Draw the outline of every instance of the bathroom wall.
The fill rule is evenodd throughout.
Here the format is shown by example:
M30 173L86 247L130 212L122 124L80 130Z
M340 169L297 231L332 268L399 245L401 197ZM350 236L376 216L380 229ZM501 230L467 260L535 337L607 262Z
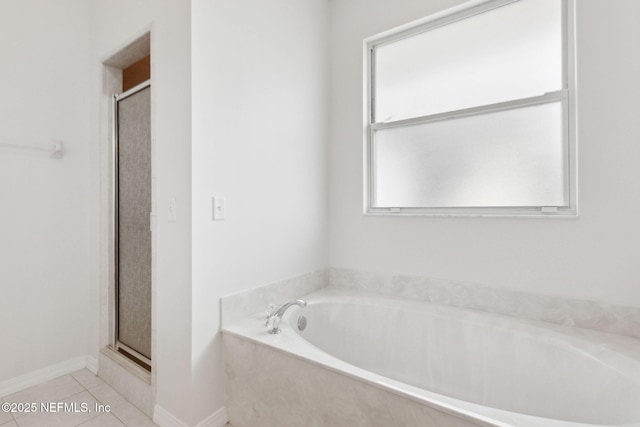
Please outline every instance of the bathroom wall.
M327 64L326 20L328 4L326 0L242 0L194 0L192 12L193 32L193 224L193 354L195 395L199 396L196 412L201 417L223 405L223 381L219 311L219 297L324 268L328 265L327 240L326 86ZM212 196L226 197L226 221L212 221Z
M156 206L155 237L156 241L153 302L155 313L153 355L155 368L156 404L165 411L179 419L190 420L192 399L190 379L191 365L190 357L191 337L191 182L191 57L190 2L178 0L112 0L108 1L94 0L91 4L91 28L93 55L91 60L92 86L91 102L96 106L93 129L96 142L95 169L92 177L95 183L100 180L98 140L100 131L98 106L102 95L102 62L150 29L152 33L151 47L153 96L152 101L152 126L156 132L153 146ZM170 198L175 198L177 219L174 223L168 220L168 206ZM97 202L93 214L99 218L101 208ZM94 190L99 195L99 187Z
M90 209L90 130L88 6L84 0L62 0L54 2L46 0L7 0L2 2L0 17L0 51L2 55L2 68L0 72L0 142L46 144L52 139L63 140L65 151L63 160L50 159L47 154L0 147L0 302L0 321L3 330L0 345L0 382L85 355L97 356L92 308L89 304L90 285L96 278L96 254L92 249Z
M579 217L574 219L377 217L362 215L363 183L363 139L362 124L363 82L362 39L463 2L458 0L342 0L330 2L330 252L331 266L383 272L407 274L473 282L524 291L640 306L640 265L637 261L637 243L640 238L637 215L640 210L640 194L637 189L640 173L637 167L640 156L640 121L636 118L640 107L640 51L636 46L640 31L635 21L640 14L640 2L629 0L606 2L595 0L577 0L579 192Z

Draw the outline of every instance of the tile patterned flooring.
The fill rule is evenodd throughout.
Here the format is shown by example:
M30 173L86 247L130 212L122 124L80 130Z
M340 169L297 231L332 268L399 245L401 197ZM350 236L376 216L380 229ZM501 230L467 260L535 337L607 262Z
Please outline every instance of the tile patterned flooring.
M52 380L1 398L0 403L35 403L38 411L29 413L0 411L0 427L158 427L152 421L112 388L92 373L85 369ZM69 407L78 409L71 412L40 412L41 403L57 403L62 402L75 405ZM96 405L110 405L110 412L95 412ZM84 407L90 410L83 412Z

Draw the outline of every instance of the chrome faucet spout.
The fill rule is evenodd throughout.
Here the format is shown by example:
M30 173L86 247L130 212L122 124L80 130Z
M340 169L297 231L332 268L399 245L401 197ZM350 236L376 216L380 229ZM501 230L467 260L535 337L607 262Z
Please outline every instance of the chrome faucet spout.
M270 334L277 334L281 332L279 327L279 323L286 311L292 306L296 305L300 307L304 307L307 305L306 301L301 299L297 299L285 303L276 308L273 312L269 313L265 324Z

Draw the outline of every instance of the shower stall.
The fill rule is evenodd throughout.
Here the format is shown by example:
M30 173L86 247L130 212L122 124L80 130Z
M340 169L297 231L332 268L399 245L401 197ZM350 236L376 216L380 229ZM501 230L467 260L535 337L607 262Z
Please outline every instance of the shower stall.
M152 250L152 169L151 146L151 89L149 79L113 97L114 116L114 239L115 305L113 346L117 351L146 369L151 370L151 326Z

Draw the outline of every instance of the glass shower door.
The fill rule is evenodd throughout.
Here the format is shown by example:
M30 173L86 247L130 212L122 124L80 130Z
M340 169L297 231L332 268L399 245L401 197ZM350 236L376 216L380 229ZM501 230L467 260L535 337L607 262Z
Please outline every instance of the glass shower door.
M152 210L151 175L151 167L150 86L147 82L115 97L116 141L116 281L115 345L117 350L150 369L151 351L151 290L152 272L150 215Z

